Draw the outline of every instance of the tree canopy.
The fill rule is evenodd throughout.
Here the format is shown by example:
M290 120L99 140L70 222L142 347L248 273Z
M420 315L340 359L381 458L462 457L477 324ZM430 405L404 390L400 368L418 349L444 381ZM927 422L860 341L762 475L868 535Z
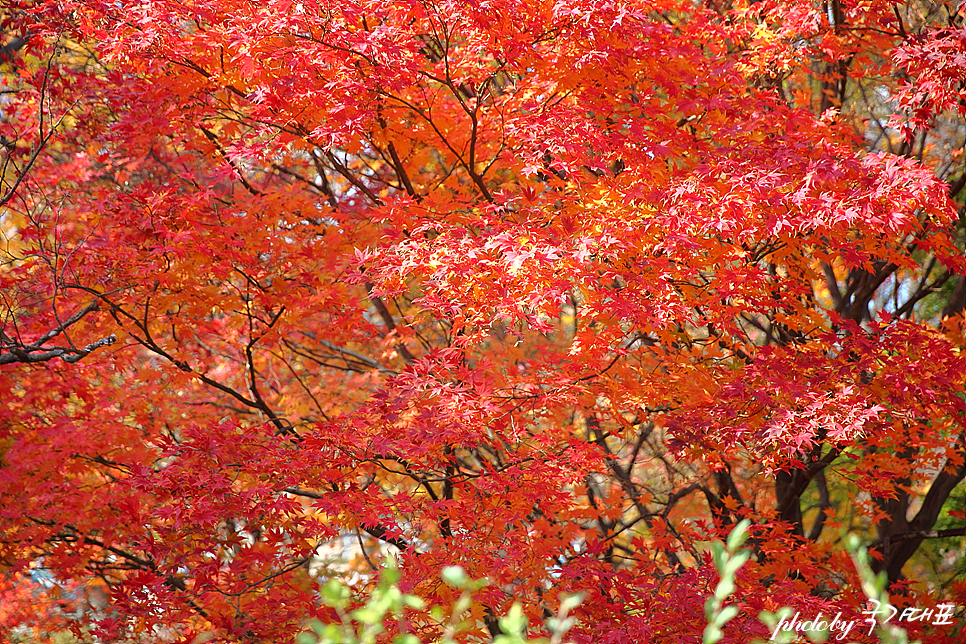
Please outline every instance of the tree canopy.
M584 595L571 638L578 642L698 642L718 575L706 544L749 518L751 559L739 572L725 642L770 636L756 615L786 605L804 613L861 614L864 596L843 544L850 533L865 541L896 594L912 605L966 604L962 535L966 534L966 370L963 189L966 184L966 10L952 0L398 0L24 0L0 11L0 630L41 640L66 629L95 633L106 641L289 642L309 618L334 618L318 600L319 580L338 576L362 593L382 559L397 555L403 590L440 603L459 594L438 580L447 565L490 580L469 612L481 640L500 632L496 619L515 600L534 623L557 612L560 591ZM911 625L927 642L961 642L962 613L956 626ZM439 626L416 610L407 628L431 641Z

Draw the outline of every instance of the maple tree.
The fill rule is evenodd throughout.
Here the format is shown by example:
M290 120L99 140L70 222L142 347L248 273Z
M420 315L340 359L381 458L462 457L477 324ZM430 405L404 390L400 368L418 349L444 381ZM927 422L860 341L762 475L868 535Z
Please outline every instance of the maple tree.
M753 556L736 578L739 615L725 629L726 642L769 636L757 613L789 605L803 613L861 611L862 592L842 544L847 532L865 537L896 591L919 603L966 599L964 580L925 575L916 556L931 539L964 535L956 496L966 475L963 217L966 43L962 11L955 2L513 0L420 2L13 1L2 15L0 351L0 555L3 628L35 629L34 637L89 622L105 640L287 642L311 617L333 618L317 601L319 577L343 576L363 589L381 558L397 553L405 590L444 604L456 597L438 573L451 564L491 580L470 612L484 638L513 600L534 620L557 611L559 591L583 593L575 642L695 642L704 628L703 602L719 578L705 544L749 518ZM414 613L409 628L432 638L433 620ZM927 641L958 641L956 628L935 628ZM342 545L353 553L345 563L332 560Z

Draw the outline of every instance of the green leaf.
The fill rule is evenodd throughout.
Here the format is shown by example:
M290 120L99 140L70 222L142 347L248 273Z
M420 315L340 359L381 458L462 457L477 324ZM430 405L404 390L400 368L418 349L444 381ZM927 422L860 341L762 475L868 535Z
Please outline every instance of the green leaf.
M584 593L577 593L572 595L560 595L560 612L566 614L581 604L585 595Z
M709 624L705 629L702 642L704 644L715 644L723 638L723 631L713 624Z
M733 605L727 605L718 614L715 619L715 623L719 626L722 626L735 617L738 613L738 608Z
M397 635L393 639L393 644L421 644L419 639L414 634L410 633L406 633Z
M334 608L344 608L346 605L350 596L349 590L342 583L335 579L330 579L322 586L321 591L322 598L325 604Z
M714 597L719 601L726 599L735 589L735 585L731 578L723 578L718 584L715 590Z
M513 635L522 636L526 628L528 620L524 614L519 603L515 602L511 607L507 615L499 620L501 629L506 633Z
M442 569L441 576L444 582L456 588L464 588L469 584L469 579L464 569L460 566L447 566Z
M296 644L318 644L318 638L309 633L304 632L296 635Z
M751 524L750 519L743 519L732 531L728 537L727 542L727 550L734 553L738 548L744 544L748 537L748 530Z

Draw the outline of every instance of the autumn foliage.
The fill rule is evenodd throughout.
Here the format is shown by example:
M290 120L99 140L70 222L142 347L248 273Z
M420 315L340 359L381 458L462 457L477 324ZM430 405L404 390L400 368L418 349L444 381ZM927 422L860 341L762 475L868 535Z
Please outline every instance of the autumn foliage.
M752 559L740 570L726 642L768 638L760 610L861 614L864 596L842 543L846 534L859 534L906 604L966 603L966 580L961 569L966 443L963 217L966 51L964 12L956 2L861 0L447 1L32 0L0 8L0 78L0 633L36 642L66 629L111 641L289 642L310 618L333 619L318 600L319 579L341 577L363 593L381 559L398 554L404 589L435 603L454 600L439 571L453 564L492 581L471 609L478 640L499 632L494 616L520 601L534 624L556 611L559 592L584 592L574 642L700 642L706 598L719 579L706 544L750 518ZM962 612L953 626L906 625L926 642L961 642ZM416 610L408 627L431 642L437 626Z

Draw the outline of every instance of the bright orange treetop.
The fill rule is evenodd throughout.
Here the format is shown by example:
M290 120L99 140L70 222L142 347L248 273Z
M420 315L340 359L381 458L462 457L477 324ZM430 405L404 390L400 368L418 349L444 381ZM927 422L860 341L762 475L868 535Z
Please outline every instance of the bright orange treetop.
M472 611L483 639L510 602L521 601L534 622L555 609L560 591L584 593L575 642L698 642L717 576L705 543L751 518L753 559L740 573L726 642L769 637L757 613L788 605L804 614L861 614L863 596L841 543L856 532L877 552L877 565L913 605L966 600L964 577L954 566L961 536L966 420L962 214L966 33L957 3L860 0L673 1L523 0L421 2L33 0L1 9L0 189L0 632L39 640L62 628L93 629L106 641L288 642L309 617L332 618L317 602L318 578L342 576L362 590L381 558L399 555L405 590L446 603L455 591L439 583L440 568L454 563L493 581ZM928 642L960 641L954 627L921 632ZM432 640L433 620L414 613L410 627Z

